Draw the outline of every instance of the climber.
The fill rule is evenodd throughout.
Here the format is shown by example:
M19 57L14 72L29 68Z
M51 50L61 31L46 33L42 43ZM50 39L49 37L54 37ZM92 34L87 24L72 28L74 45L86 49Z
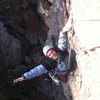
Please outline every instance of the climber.
M55 45L55 40L53 35L51 38L53 42L51 43L53 44L49 44L43 47L43 52L46 58L42 63L38 65L34 68L30 70L31 71L25 73L20 77L14 80L13 83L15 83L30 79L46 73L48 73L51 79L58 85L62 82L67 82L67 78L66 73L67 75L69 68L68 70L67 64L64 63L66 62L65 59L67 55L68 57L67 44L67 39L66 34L69 30L71 25L70 26L70 22L68 22L67 26L63 28L64 29L60 32L59 36L58 45Z

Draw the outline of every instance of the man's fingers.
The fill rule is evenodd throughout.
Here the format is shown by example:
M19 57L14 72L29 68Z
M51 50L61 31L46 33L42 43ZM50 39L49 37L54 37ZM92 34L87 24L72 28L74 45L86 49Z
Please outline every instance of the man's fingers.
M24 80L24 79L23 75L22 77L20 77L14 80L13 83L15 83L20 82Z
M16 79L12 82L15 83L16 83L20 80L18 79Z
M23 80L20 78L16 78L18 79L15 79L13 83L21 82Z

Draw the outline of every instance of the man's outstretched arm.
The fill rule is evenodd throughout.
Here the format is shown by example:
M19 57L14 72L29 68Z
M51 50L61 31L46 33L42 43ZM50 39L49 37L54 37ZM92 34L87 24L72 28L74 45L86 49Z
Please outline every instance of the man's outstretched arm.
M39 65L32 69L28 72L25 73L20 77L14 80L13 83L21 82L22 81L30 79L43 74L48 72L41 63L40 65Z

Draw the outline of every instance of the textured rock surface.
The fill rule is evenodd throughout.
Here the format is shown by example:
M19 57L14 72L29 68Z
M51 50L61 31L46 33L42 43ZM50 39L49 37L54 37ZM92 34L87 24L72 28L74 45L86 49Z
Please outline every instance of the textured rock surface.
M14 66L21 63L23 59L22 52L22 47L19 40L15 39L14 37L10 35L6 32L6 28L3 27L3 23L1 21L0 23L0 64L2 64L6 66Z
M91 1L83 0L85 1L79 0L72 0L72 10L74 23L74 27L76 35L76 39L74 39L74 48L76 52L77 56L76 57L78 68L73 79L71 80L73 80L71 84L73 95L74 100L100 100L100 80L99 76L100 64L99 58L100 60L100 30L99 25L100 27L100 4L99 0L89 0Z

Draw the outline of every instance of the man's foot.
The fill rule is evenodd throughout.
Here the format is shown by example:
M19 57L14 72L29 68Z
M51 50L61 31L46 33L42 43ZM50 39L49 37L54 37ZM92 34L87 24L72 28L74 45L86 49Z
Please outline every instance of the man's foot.
M57 76L56 77L55 72L49 72L49 75L50 77L56 85L60 85L61 83Z

